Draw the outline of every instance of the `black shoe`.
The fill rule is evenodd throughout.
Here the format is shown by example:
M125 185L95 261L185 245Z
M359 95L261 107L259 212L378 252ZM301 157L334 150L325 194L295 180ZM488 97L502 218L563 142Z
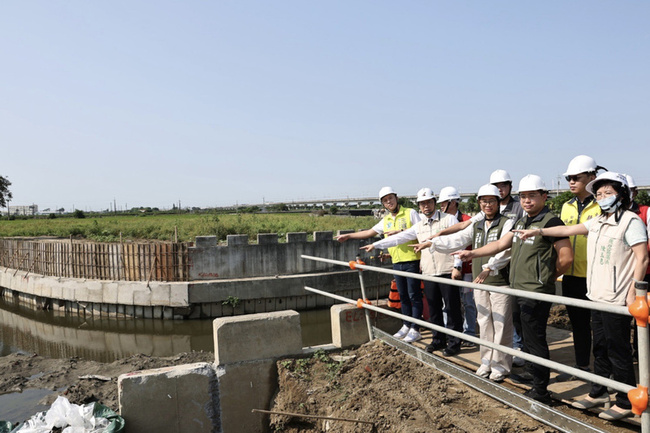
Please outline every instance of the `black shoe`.
M445 347L446 343L439 340L433 340L430 344L425 347L426 352L431 353L432 353L437 350L439 350Z
M475 348L477 345L475 343L468 341L463 340L461 344L461 347L466 348Z
M459 353L460 353L460 347L448 347L444 349L442 353L445 357L448 357L456 355Z
M533 379L533 375L530 372L526 371L524 373L518 374L513 373L510 375L510 379L514 382L520 384L528 384L532 383Z
M534 388L530 389L524 393L524 397L525 396L532 399L544 404L549 405L553 402L552 401L549 391L546 391L542 394L538 393Z

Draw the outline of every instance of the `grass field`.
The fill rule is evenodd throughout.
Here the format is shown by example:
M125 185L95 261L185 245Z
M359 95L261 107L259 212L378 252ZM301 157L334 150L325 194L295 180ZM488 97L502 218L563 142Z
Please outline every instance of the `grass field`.
M363 229L371 227L378 221L371 217L358 217L304 214L183 214L178 215L115 216L73 218L0 220L0 237L29 236L53 236L66 238L70 236L103 242L119 241L121 235L123 240L173 240L176 229L178 233L178 241L193 241L196 236L216 235L220 241L225 239L228 234L247 234L251 240L255 240L258 233L278 233L282 242L288 232L308 232L310 239L313 231L334 231L348 229Z

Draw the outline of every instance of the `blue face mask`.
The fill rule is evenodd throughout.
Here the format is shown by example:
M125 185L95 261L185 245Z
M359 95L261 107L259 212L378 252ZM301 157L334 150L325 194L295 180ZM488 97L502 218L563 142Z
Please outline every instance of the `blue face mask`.
M601 209L605 212L611 213L615 211L621 204L618 200L618 195L613 195L606 198L600 200L596 200Z

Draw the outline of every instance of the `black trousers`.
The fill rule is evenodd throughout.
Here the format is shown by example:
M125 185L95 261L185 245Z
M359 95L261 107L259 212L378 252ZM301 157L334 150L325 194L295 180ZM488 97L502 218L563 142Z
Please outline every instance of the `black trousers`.
M463 320L461 307L460 288L453 286L447 284L424 281L424 290L429 310L430 320L433 324L444 327L443 307L447 312L447 321L446 328L461 332L463 331ZM459 349L461 342L460 338L448 336L442 333L433 330L433 339L444 342L446 339L448 349ZM451 279L451 274L445 274L438 277Z
M516 301L519 306L523 341L523 351L545 359L550 359L550 355L546 337L547 323L551 306L552 303L517 297ZM540 394L546 394L550 376L550 369L546 367L528 362L526 362L526 368L533 376L533 388Z
M627 316L593 310L592 314L594 369L596 374L605 377L612 375L614 380L636 387L636 382L632 356L632 350L630 342L630 320ZM626 393L618 392L616 396L616 405L622 408L631 409L631 405ZM589 395L594 398L606 394L608 389L601 385L593 384Z
M566 306L573 332L574 351L576 364L581 367L590 367L590 363L592 339L591 320L591 310L583 308L571 306ZM587 289L586 278L564 275L562 283L562 292L563 296L576 299L589 300L586 295Z

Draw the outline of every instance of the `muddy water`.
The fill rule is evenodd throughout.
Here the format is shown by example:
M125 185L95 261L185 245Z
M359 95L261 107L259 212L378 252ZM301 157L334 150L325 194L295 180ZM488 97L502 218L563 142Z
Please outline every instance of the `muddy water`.
M212 320L193 320L179 321L144 319L87 319L76 317L57 315L50 311L36 311L23 307L9 304L0 299L0 357L15 352L39 353L39 355L55 358L78 357L103 362L109 362L138 353L161 357L172 356L178 353L192 351L213 351ZM331 342L329 309L309 311L301 313L303 346L323 344Z

